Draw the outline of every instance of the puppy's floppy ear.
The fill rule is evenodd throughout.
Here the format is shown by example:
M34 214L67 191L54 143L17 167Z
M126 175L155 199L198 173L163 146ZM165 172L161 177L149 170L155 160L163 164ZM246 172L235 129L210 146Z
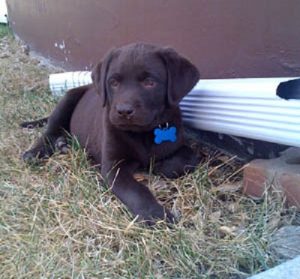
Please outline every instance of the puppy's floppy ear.
M167 90L167 101L169 106L174 106L178 105L182 98L193 88L200 78L200 74L197 68L187 59L178 54L174 49L170 48L164 48L159 50L159 54L166 66L167 72L168 81Z
M112 59L114 50L111 50L103 59L101 62L96 65L92 71L91 77L98 94L101 96L103 108L107 103L108 99L108 95L106 83L108 69L110 63Z

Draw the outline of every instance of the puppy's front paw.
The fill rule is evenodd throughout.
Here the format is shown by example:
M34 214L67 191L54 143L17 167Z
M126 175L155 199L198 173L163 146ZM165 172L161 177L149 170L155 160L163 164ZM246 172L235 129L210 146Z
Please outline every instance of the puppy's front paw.
M28 164L37 163L39 160L48 158L52 155L44 149L33 148L33 149L28 150L23 153L22 156L22 160L26 163Z
M143 210L138 214L139 216L138 220L142 222L143 222L149 226L151 226L155 225L158 221L165 220L167 223L172 224L176 223L176 220L174 216L170 211L159 205L158 205L154 207L153 206L150 210L144 211L146 210Z

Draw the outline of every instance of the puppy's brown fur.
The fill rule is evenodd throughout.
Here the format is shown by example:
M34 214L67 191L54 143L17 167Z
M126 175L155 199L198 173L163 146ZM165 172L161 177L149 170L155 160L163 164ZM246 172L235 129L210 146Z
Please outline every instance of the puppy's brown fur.
M191 149L184 144L181 116L178 105L180 101L193 87L199 79L199 72L193 64L170 48L161 48L153 45L140 43L130 45L111 51L95 68L92 74L93 84L69 90L49 117L47 130L44 134L31 149L24 154L24 159L37 157L51 156L54 144L66 131L77 137L80 143L84 147L95 163L100 165L101 176L106 177L112 191L131 211L135 215L151 224L156 219L161 219L166 216L168 220L172 220L172 214L158 203L148 188L135 180L132 174L139 168L147 168L151 160L155 160L154 171L167 177L174 177L182 175L196 165L197 160ZM165 126L176 127L176 138L175 142L167 140L159 144L155 143L154 129Z

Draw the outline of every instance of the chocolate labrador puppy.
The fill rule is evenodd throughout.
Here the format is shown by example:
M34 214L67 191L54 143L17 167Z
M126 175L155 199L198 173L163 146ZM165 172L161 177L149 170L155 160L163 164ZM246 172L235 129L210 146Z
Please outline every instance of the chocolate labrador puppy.
M81 146L85 148L95 164L99 165L102 176L107 179L112 191L130 210L139 219L151 224L156 220L166 218L171 222L173 218L172 214L158 203L148 188L135 180L133 174L139 168L148 168L150 163L154 161L153 172L171 178L177 177L194 168L198 161L192 150L184 144L182 123L180 110L178 105L180 101L193 87L199 79L199 72L193 64L170 48L162 48L149 44L139 43L128 45L111 51L95 68L92 73L93 84L69 90L49 117L47 129L43 135L29 151L25 152L23 158L27 160L37 157L41 158L52 154L55 147L64 136L66 131L77 137Z

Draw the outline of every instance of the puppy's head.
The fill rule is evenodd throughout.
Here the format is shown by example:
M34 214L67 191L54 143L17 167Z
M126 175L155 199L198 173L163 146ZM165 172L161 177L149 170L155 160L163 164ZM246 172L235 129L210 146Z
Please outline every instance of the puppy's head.
M162 48L148 44L139 43L125 46L121 48L113 50L96 66L92 73L93 82L102 99L103 106L109 106L109 119L112 124L120 129L131 131L140 131L151 130L156 126L164 123L159 123L159 118L168 107L168 109L177 107L180 101L193 87L199 79L199 73L197 69L193 64L170 48Z

